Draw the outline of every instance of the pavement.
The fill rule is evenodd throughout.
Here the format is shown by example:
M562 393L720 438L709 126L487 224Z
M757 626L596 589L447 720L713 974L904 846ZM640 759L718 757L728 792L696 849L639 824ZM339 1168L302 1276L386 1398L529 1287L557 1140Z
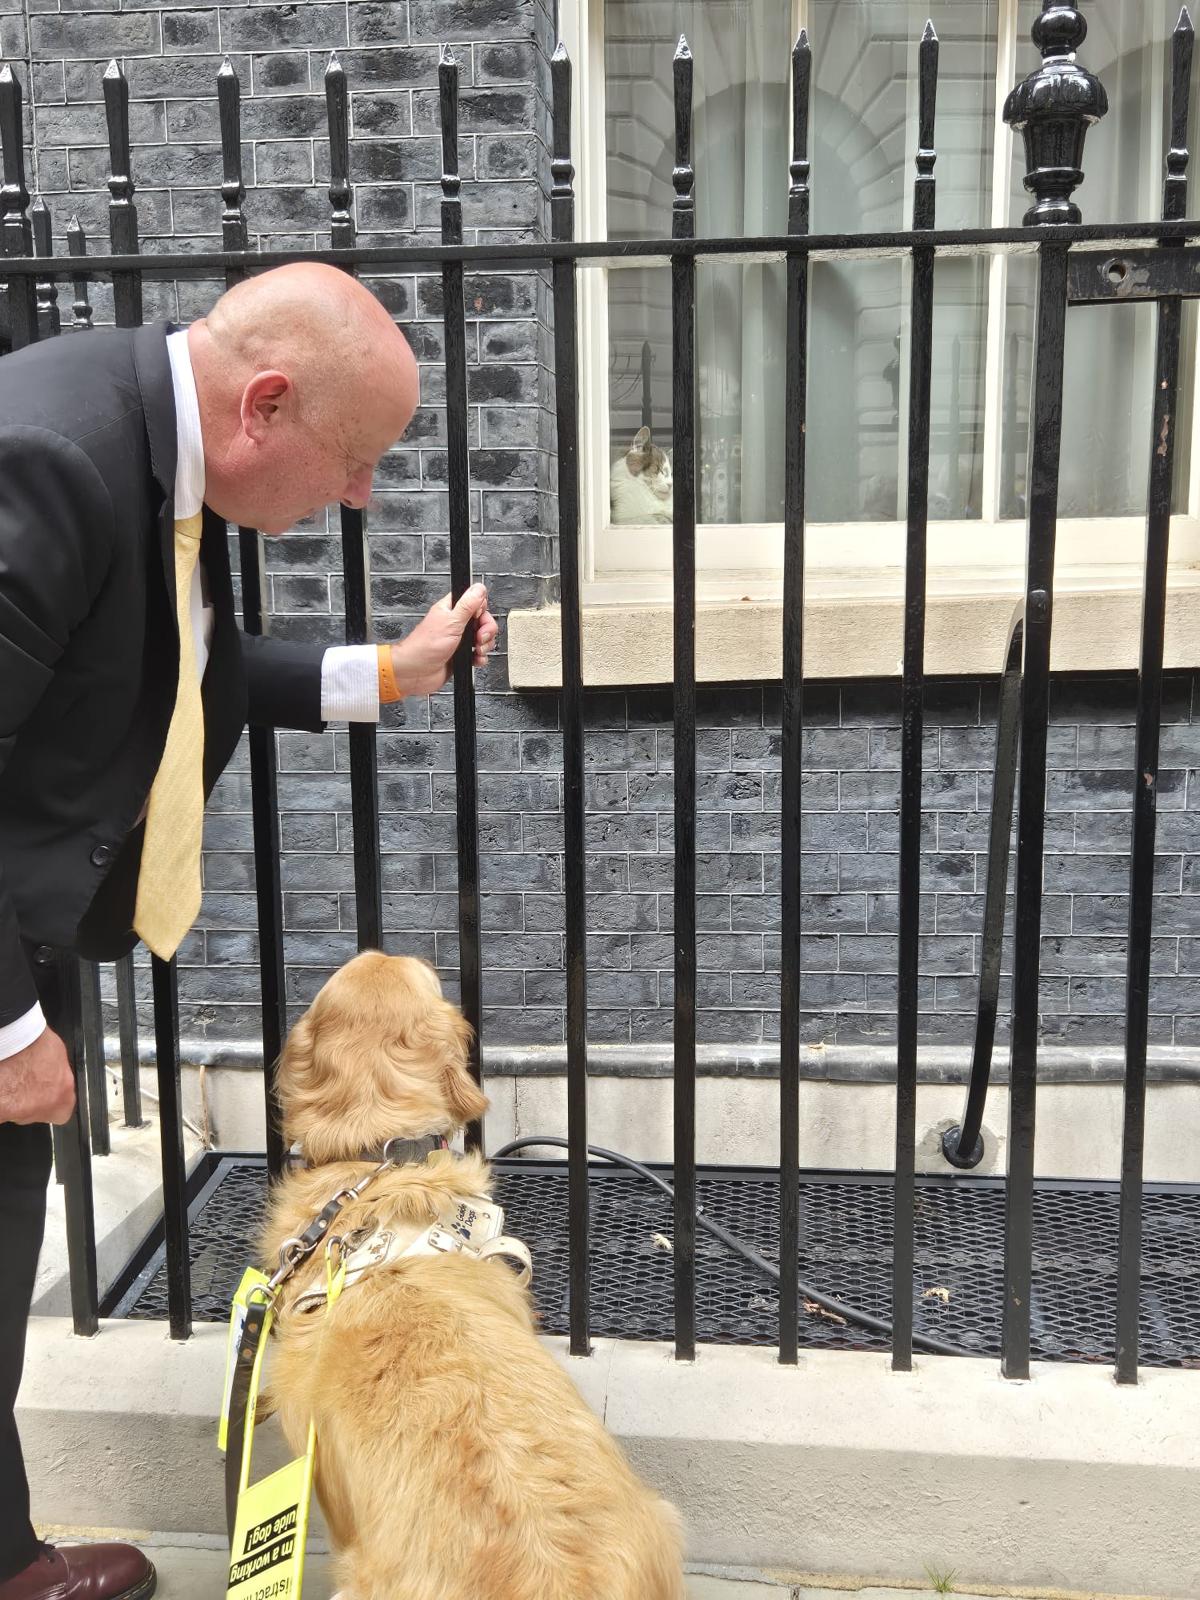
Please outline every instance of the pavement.
M688 1600L935 1600L950 1593L960 1600L989 1600L1006 1596L1021 1600L1106 1600L1080 1591L1055 1591L958 1588L953 1574L930 1573L930 1580L939 1587L883 1587L862 1578L794 1575L764 1570L719 1570L706 1568L688 1570ZM226 1590L227 1554L224 1544L208 1535L135 1533L117 1534L107 1530L46 1529L42 1530L44 1537L64 1543L100 1537L127 1537L137 1542L152 1558L160 1575L156 1600L219 1600ZM330 1556L320 1549L310 1550L305 1564L304 1589L309 1600L329 1600L333 1587Z

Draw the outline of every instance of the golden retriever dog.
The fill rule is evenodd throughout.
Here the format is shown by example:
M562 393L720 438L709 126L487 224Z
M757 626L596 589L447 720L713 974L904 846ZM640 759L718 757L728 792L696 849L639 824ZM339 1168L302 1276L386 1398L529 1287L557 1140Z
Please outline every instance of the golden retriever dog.
M311 1416L317 1436L316 1487L333 1542L344 1600L684 1600L679 1525L675 1510L640 1482L566 1374L537 1338L530 1296L506 1261L453 1253L393 1259L347 1286L329 1309L300 1310L296 1297L325 1283L325 1254L319 1250L281 1287L265 1400L277 1413L293 1449L303 1451ZM467 1070L468 1024L443 997L434 971L418 960L369 952L354 958L327 983L286 1041L277 1078L286 1138L300 1144L307 1166L285 1175L274 1192L263 1239L264 1265L272 1271L284 1241L299 1235L334 1194L364 1178L386 1140L452 1134L484 1112L487 1104ZM439 1150L413 1165L391 1166L336 1218L333 1233L433 1224L451 1197L489 1194L489 1171L482 1159Z

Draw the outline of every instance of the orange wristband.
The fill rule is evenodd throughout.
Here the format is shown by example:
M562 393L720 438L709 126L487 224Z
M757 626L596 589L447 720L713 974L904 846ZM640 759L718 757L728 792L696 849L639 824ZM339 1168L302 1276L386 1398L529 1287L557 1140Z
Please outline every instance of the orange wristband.
M402 699L403 695L397 685L394 673L390 645L380 643L377 647L379 694L381 704L393 703Z

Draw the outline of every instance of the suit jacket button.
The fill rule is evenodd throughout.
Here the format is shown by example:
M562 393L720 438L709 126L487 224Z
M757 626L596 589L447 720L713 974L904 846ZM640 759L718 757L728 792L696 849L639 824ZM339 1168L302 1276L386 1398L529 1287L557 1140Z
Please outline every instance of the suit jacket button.
M93 865L99 868L109 864L113 856L113 850L107 845L98 845L92 850L90 859Z
M34 954L34 960L37 965L47 965L51 963L54 957L54 949L49 945L41 945L36 947Z

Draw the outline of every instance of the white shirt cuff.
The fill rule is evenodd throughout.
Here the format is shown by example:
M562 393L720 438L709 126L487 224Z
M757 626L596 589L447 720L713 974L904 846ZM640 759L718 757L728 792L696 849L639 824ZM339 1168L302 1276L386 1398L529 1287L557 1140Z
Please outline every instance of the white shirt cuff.
M0 1026L0 1061L19 1053L36 1040L45 1031L47 1024L41 1005L36 1002L32 1009L10 1023Z
M322 664L321 711L322 721L378 722L380 712L377 646L369 644L331 647L325 651Z

